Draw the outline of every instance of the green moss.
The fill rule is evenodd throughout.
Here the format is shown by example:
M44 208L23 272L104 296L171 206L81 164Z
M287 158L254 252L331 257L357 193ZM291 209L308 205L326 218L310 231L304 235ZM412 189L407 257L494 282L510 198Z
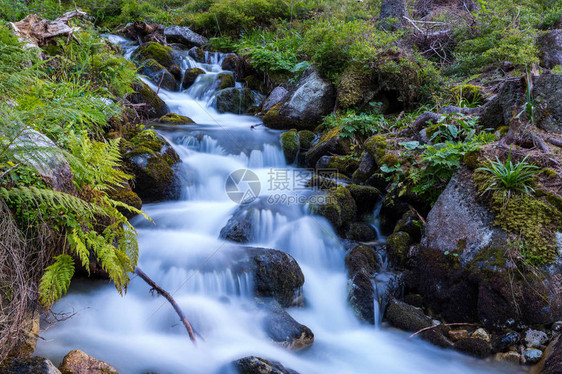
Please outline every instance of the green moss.
M500 137L504 137L508 132L509 130L509 126L502 126L495 130L499 133Z
M382 166L383 165L387 165L388 167L392 167L399 164L400 162L397 156L391 153L386 153L377 163Z
M482 95L480 93L483 87L475 85L468 84L465 84L454 87L452 90L456 102L460 102L462 101L467 102L471 104L476 104L480 103L482 99Z
M340 78L337 89L337 97L339 105L344 109L355 107L362 103L365 96L365 89L368 88L371 72L362 64L352 64L343 72Z
M163 158L157 157L153 157L148 160L147 164L146 169L147 174L154 180L163 185L169 185L173 181L174 173L168 162Z
M179 115L175 113L168 113L158 119L157 122L171 124L191 124L195 123L193 120L188 117Z
M142 62L146 60L153 59L157 62L165 67L170 67L173 63L173 49L155 42L150 42L140 46L137 50L133 53L132 58L138 62Z
M281 141L283 152L287 161L289 164L293 163L296 158L298 154L299 148L299 141L297 133L295 129L285 132L281 136Z
M325 204L318 205L317 213L329 220L338 231L348 226L356 215L357 209L355 202L349 190L343 186L339 186L328 191Z
M262 91L263 91L263 85L260 79L253 75L251 75L244 78L247 87L253 90Z
M494 224L508 232L520 236L524 244L522 251L523 256L530 260L534 265L541 265L549 263L555 259L556 251L556 233L562 226L562 212L545 199L541 199L531 196L512 196L506 203L501 193L497 192L492 196L492 208L496 214L496 218Z
M154 130L143 130L132 138L130 141L134 147L144 147L149 149L155 152L159 152L165 143L165 141L161 138L158 135Z
M436 132L439 131L440 127L440 125L436 124L434 125L428 126L425 130L425 131L427 138L427 139L431 139Z
M557 176L557 172L554 170L549 168L545 168L541 170L542 174L543 174L549 178L556 178Z
M308 130L302 130L298 132L299 144L300 148L304 150L306 150L310 149L315 138L315 134L312 131Z
M387 239L386 245L388 254L395 265L402 266L405 264L409 250L410 246L413 242L409 234L405 232L397 232L390 235Z
M357 169L359 165L359 161L358 161L351 157L347 156L332 156L328 163L328 168L335 169L340 173L350 177L356 169Z
M376 135L369 138L364 144L366 150L375 160L378 165L383 165L379 161L385 156L388 146L388 142L384 135Z
M182 88L185 89L189 88L195 81L199 75L206 74L205 71L199 68L193 68L186 71L184 77L182 84Z
M481 166L480 163L480 159L481 151L482 150L478 149L476 150L467 152L463 157L463 161L465 165L467 165L470 169L474 170Z
M228 73L221 73L218 75L219 81L219 90L225 89L226 88L235 87L235 81L233 75Z
M165 102L149 87L146 83L142 82L140 87L139 94L143 99L146 103L153 107L156 113L164 113L167 111Z

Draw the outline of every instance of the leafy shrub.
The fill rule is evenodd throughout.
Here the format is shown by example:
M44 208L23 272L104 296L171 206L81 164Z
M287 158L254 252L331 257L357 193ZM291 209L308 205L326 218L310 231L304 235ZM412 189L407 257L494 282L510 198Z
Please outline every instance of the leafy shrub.
M374 134L382 132L387 129L388 125L383 115L379 114L367 114L363 113L357 114L352 110L350 110L341 115L338 115L333 113L325 117L324 116L323 125L326 129L340 128L339 135L344 138L362 139Z

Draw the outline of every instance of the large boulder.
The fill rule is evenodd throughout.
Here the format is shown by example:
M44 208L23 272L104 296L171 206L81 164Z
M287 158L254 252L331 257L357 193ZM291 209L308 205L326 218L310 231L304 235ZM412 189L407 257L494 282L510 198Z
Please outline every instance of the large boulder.
M215 94L217 111L220 113L228 112L238 114L245 114L254 104L254 94L249 88L236 88L232 87L230 88L222 89Z
M265 359L253 356L249 356L236 360L232 364L236 369L239 374L298 374L296 371L286 368L278 362L274 361L270 361Z
M196 47L200 47L208 43L209 41L207 38L201 35L194 32L187 27L183 26L171 26L165 28L163 33L166 38L167 42L172 43L178 43L183 45L189 48Z
M168 113L169 109L163 100L145 83L141 82L142 83L134 84L132 88L135 92L127 96L127 100L133 104L137 104L136 112L145 118L158 118Z
M539 38L537 43L540 48L542 63L543 66L549 69L552 69L558 65L562 65L562 29L555 29L547 32Z
M182 88L185 89L191 87L196 80L199 75L206 74L205 71L199 68L193 68L186 70L183 80L182 84Z
M344 232L349 226L357 213L357 206L349 190L343 186L339 186L328 190L326 198L323 204L319 204L316 208L316 213L321 216L325 217L333 226L337 231Z
M14 140L10 147L16 158L22 162L34 168L45 181L50 184L54 190L69 193L73 193L75 190L73 182L74 175L68 162L63 155L61 150L46 136L34 130L26 129Z
M263 104L262 109L263 112L266 113L285 98L289 91L283 87L279 86L273 89L273 90L266 99Z
M253 241L255 238L255 231L253 230L253 226L255 215L259 213L257 209L253 207L238 209L228 221L225 226L221 229L219 236L222 239L228 240L239 243L247 243Z
M133 191L145 202L178 199L181 194L181 181L178 174L175 169L180 161L179 157L173 148L163 137L152 130L142 130L128 142L124 142L124 164L127 169L134 177Z
M288 254L284 252L272 249L251 248L244 248L241 253L234 255L232 267L233 273L238 274L249 273L253 275L254 289L254 294L259 297L274 298L281 306L286 307L301 304L301 288L304 283L304 276L298 264L294 258Z
M562 314L562 300L556 290L556 279L561 273L560 266L553 265L531 270L518 262L516 257L510 255L514 250L507 240L508 234L494 225L495 215L477 198L477 191L468 169L463 168L456 173L428 215L421 247L415 253L413 270L416 286L434 312L440 314L446 321L480 322L492 329L503 328L521 324L551 324ZM520 275L513 277L514 272Z
M91 356L80 350L72 350L64 357L62 362L59 367L62 374L88 374L92 373L107 374L119 374L117 370L110 365Z
M459 258L462 264L466 264L474 259L481 250L489 246L502 244L506 239L506 235L504 231L493 226L495 217L489 209L478 201L478 194L471 174L468 169L460 169L453 177L437 201L428 215L425 227L425 234L422 240L422 245L445 252L462 249Z
M0 372L7 374L61 374L61 372L54 366L50 360L40 357L34 357L26 359L16 358L10 358L6 359L0 363Z
M265 125L271 128L278 129L286 129L295 128L299 130L304 129L313 129L321 123L323 117L329 113L333 109L335 101L335 90L331 82L321 76L317 70L313 67L309 67L302 75L295 89L280 102L272 107L266 114L263 119Z
M538 104L538 108L535 112L535 120L536 126L546 131L558 134L562 134L562 75L550 75L544 74L534 78L534 98Z
M345 262L349 280L348 287L348 301L356 316L362 321L370 324L374 324L374 286L371 277L379 267L376 251L371 247L367 245L360 245L355 247L346 255Z
M131 58L139 64L151 59L155 61L167 69L171 67L177 61L177 57L174 51L171 47L165 46L155 42L149 42L143 44L136 49L132 54Z
M282 308L278 302L275 301L271 302L258 302L258 306L267 313L264 319L264 328L269 337L277 344L289 350L300 350L310 346L314 341L314 335L309 328L299 323L295 320Z

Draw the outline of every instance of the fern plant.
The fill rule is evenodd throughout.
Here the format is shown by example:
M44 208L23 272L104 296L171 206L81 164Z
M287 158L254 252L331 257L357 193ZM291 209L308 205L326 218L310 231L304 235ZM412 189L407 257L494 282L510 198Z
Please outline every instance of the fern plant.
M79 196L49 189L30 186L0 186L0 197L19 209L19 213L31 211L30 207L36 207L42 216L51 220L53 225L66 239L66 243L61 254L55 257L53 263L46 268L39 285L39 301L46 307L52 306L67 290L74 272L75 257L83 267L88 271L91 257L95 258L107 273L120 293L126 290L129 279L128 273L132 272L138 260L138 245L134 228L117 208L124 208L150 219L139 210L121 202L110 199L107 194L110 189L122 184L131 177L119 169L120 164L119 141L97 142L90 140L84 132L80 138L70 132L69 143L70 151L64 151L54 147L51 151L63 153L70 162ZM11 152L2 153L5 157L15 152L12 148Z

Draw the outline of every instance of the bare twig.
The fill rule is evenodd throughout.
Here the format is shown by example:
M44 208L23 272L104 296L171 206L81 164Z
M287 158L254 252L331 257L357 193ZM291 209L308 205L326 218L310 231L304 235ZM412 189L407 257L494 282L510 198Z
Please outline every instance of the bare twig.
M192 342L196 345L196 341L193 329L190 323L185 316L183 312L179 306L168 292L164 290L159 286L150 278L137 266L134 270L135 273L161 295L165 297L170 303L180 318L181 321L184 325Z
M481 326L480 324L468 323L449 323L445 324L439 324L430 326L417 331L408 337L408 339L410 339L419 334L423 332L437 327L444 326Z

